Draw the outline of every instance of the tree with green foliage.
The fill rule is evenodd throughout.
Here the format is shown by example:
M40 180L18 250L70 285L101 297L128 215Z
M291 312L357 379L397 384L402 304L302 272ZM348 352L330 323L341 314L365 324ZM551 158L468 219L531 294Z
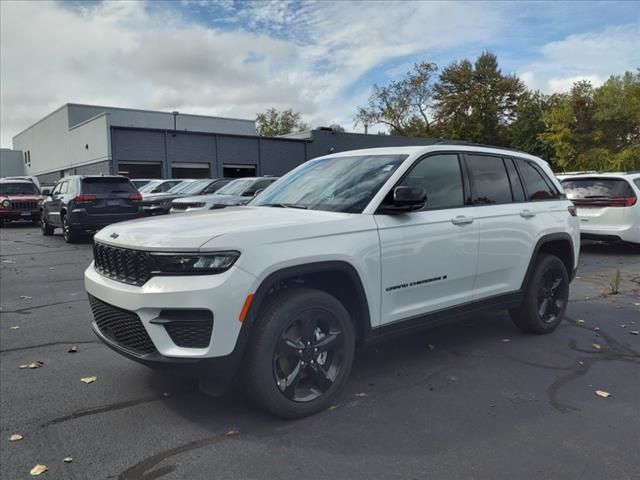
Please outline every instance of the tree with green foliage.
M473 64L467 59L452 63L443 70L434 88L434 101L435 116L441 136L486 144L507 146L509 142L506 133L506 129L510 122L515 121L518 102L525 91L524 84L514 75L505 75L500 71L496 55L484 51Z
M366 107L359 107L356 117L356 124L361 124L366 126L382 124L388 127L392 135L416 136L428 136L431 132L431 120L430 115L433 98L433 85L434 77L437 67L434 63L427 62L415 63L412 71L408 72L402 80L394 81L386 86L373 85L373 91Z
M271 108L262 113L258 113L256 119L257 131L260 136L271 137L307 130L310 127L302 121L300 113L295 112L291 109L280 111L274 108Z
M543 113L547 110L550 101L549 97L538 91L532 92L527 90L518 100L516 107L516 119L506 126L506 131L507 143L509 147L521 150L540 157L547 159L552 157L554 152L552 148L541 140L539 137L545 130L546 126L542 118Z

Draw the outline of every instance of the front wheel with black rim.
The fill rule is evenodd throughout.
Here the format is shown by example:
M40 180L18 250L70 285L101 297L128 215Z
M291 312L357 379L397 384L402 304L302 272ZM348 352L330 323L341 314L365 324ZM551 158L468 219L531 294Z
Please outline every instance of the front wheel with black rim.
M42 214L40 218L40 223L41 231L44 236L49 236L53 235L54 231L54 227L47 222L43 214Z
M68 243L78 243L82 238L80 233L72 229L70 225L66 214L62 218L62 226L63 236L64 240Z
M567 307L569 295L569 277L564 263L557 256L546 254L540 254L537 259L526 291L523 303L518 307L510 310L510 315L514 323L522 330L528 333L543 334L552 332L561 323Z
M251 334L243 367L245 386L255 401L265 409L283 418L299 418L314 414L330 406L345 384L352 366L355 349L355 336L353 324L349 314L341 302L325 292L309 288L297 287L283 290L273 295L261 311Z

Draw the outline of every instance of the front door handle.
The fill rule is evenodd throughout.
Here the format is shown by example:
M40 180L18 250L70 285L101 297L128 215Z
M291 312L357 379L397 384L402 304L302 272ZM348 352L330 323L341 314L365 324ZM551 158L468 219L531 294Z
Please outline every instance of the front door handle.
M452 217L451 222L455 225L463 225L470 224L474 221L474 217L461 216L457 216L453 218Z
M530 218L535 217L536 213L529 210L524 210L520 212L520 216L524 218Z

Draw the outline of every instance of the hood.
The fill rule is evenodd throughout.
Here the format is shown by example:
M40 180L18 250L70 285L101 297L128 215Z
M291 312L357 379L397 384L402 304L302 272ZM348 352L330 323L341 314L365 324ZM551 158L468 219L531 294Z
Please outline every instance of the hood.
M177 201L182 202L188 203L197 202L206 202L208 203L215 200L219 201L223 201L225 199L237 198L237 196L229 195L223 195L212 193L214 194L198 195L194 196L182 197ZM242 198L251 199L251 197L240 197Z
M8 200L12 201L14 200L18 201L19 200L36 201L42 199L41 195L35 194L8 194L0 193L0 200Z
M217 237L234 234L248 234L260 231L295 227L304 229L310 225L349 218L352 214L307 210L266 207L233 207L224 209L141 219L118 223L104 228L93 237L99 242L121 247L152 251L195 251L209 241Z
M146 196L143 196L143 203L156 203L174 199L181 197L177 194L157 193L159 194L154 194Z

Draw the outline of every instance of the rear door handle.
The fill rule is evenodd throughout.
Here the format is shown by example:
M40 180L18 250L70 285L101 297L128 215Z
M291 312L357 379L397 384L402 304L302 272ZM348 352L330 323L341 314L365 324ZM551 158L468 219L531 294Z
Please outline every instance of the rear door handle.
M455 225L461 225L470 224L474 221L474 217L461 216L457 216L453 218L452 217L451 222Z
M524 210L520 212L520 216L524 218L530 218L535 217L536 213L529 210Z

